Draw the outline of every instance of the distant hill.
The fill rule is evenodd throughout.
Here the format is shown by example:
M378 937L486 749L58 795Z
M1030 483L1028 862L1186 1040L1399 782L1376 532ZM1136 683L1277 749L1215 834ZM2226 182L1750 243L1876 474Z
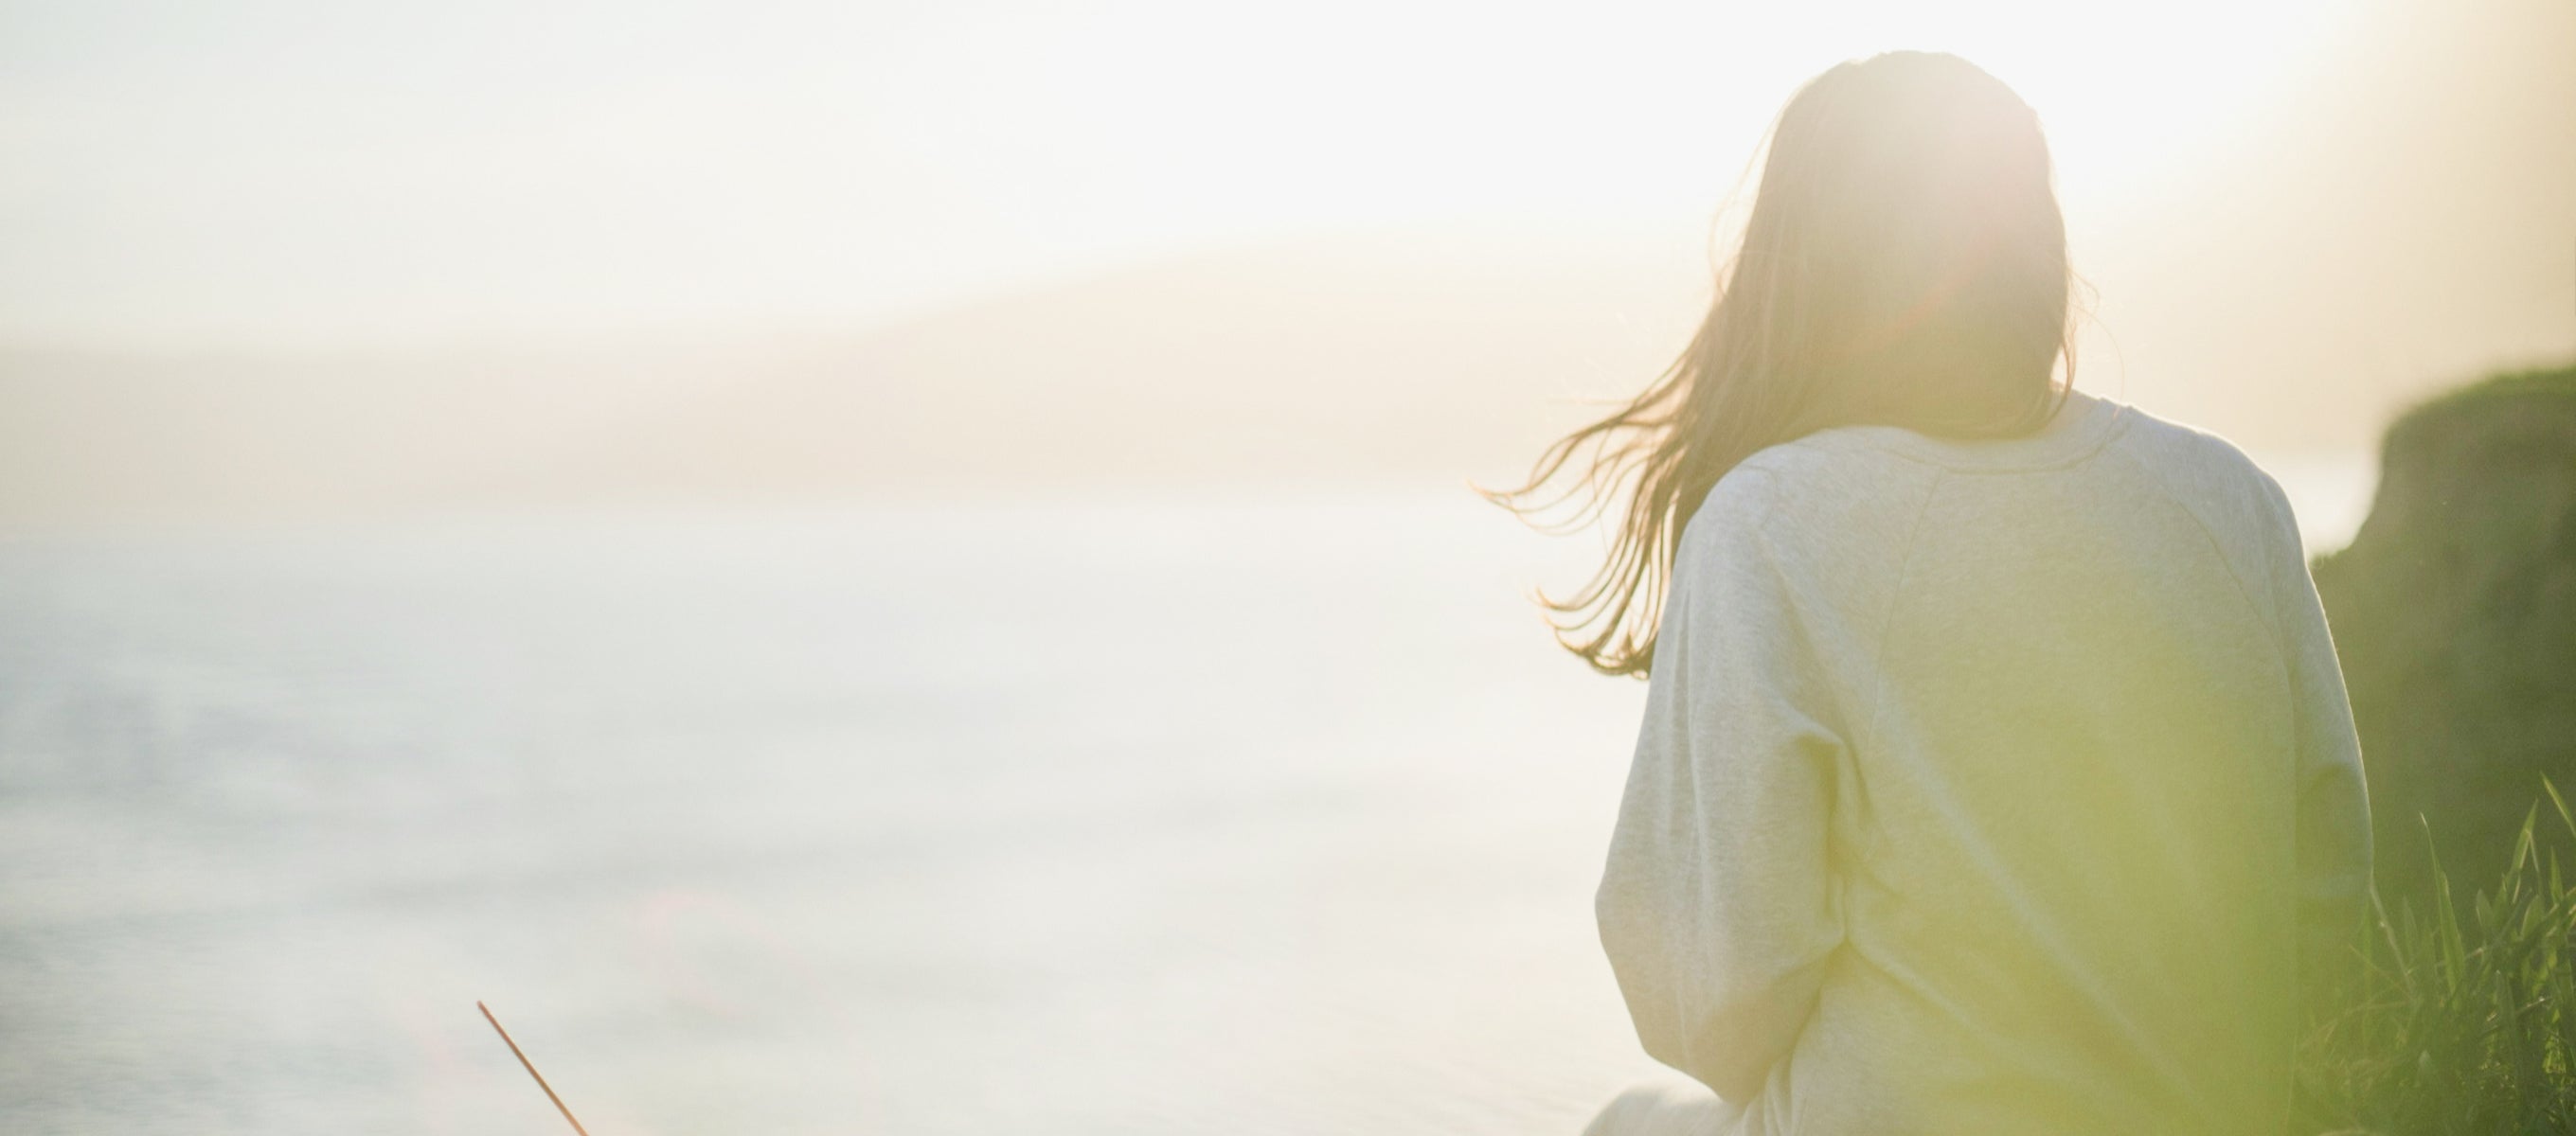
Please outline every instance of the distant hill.
M1548 439L1653 378L1684 343L1709 293L1707 252L1652 234L1487 232L1335 239L1201 256L984 300L898 325L761 337L659 337L627 343L257 355L145 355L0 350L0 532L114 522L363 515L509 505L910 498L1154 486L1429 478L1511 482ZM2337 359L2363 347L2181 323L2151 302L2137 324L2164 332L2138 356L2233 361L2132 369L2115 343L2086 348L2084 386L2224 433L2254 448L2351 447L2421 385L2358 378ZM2128 288L2171 305L2198 294L2137 276ZM2294 368L2282 352L2314 356Z
M1620 259L1590 249L1523 241L1507 249L1429 240L1367 244L1344 241L1201 258L1013 295L871 332L653 347L161 358L0 352L0 529L112 520L329 515L506 503L877 497L1204 481L1337 481L1399 473L1507 480L1593 399L1636 390L1677 350L1706 295L1706 258L1690 250Z
M1252 480L1330 481L1395 472L1502 478L1522 471L1548 437L1584 415L1584 399L1632 392L1651 378L1686 338L1706 290L1690 266L1567 256L1549 260L1453 246L1374 248L1324 246L1187 262L981 303L844 344L819 344L684 404L666 406L659 421L574 456L548 474L615 484L770 494L896 486L914 490Z

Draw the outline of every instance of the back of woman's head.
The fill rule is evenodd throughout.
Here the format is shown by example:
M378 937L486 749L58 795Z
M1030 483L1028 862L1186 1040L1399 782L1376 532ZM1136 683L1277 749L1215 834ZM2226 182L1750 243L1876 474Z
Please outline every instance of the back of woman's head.
M1578 522L1624 505L1618 538L1602 571L1576 596L1550 602L1564 644L1605 673L1646 673L1678 535L1721 476L1759 449L1832 426L1881 423L1949 436L2010 436L2038 428L2063 399L2053 369L2067 342L2069 271L2045 142L2034 112L1998 80L1956 56L1900 51L1835 66L1801 87L1774 124L1752 209L1710 311L1688 348L1657 382L1622 408L1560 440L1543 455L1527 488L1496 499L1527 514L1580 494L1589 497ZM1580 481L1565 494L1541 498L1541 490L1579 462Z

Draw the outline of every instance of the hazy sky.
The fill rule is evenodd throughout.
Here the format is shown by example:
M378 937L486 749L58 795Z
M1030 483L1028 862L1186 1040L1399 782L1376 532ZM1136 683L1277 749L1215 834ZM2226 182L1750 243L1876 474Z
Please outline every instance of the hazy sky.
M2116 232L2141 203L2243 155L2393 31L2408 6L2320 0L1887 4L1093 3L421 3L4 1L0 19L0 342L52 346L261 347L868 323L1008 288L1173 255L1329 231L1457 222L1698 234L1784 95L1831 61L1899 45L1960 50L2018 87L2049 123L2078 233Z

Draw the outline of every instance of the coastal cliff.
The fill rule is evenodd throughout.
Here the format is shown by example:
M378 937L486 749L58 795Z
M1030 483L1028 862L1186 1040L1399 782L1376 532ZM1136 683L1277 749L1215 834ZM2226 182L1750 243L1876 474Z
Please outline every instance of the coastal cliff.
M2453 880L2488 881L2503 869L2544 775L2576 796L2576 366L2495 376L2438 398L2400 417L2384 437L2380 483L2369 517L2348 548L2318 559L2313 568L2345 671L2369 775L2383 889L2390 901L2419 891L2429 878L2426 832ZM2545 840L2562 829L2552 822L2534 828Z

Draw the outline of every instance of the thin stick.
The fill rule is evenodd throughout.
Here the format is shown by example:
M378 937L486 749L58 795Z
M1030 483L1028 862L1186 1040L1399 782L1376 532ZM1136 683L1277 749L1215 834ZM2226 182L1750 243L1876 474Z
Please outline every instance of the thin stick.
M587 1132L525 1055L483 1002L478 1000L476 1006L523 1066L579 1136L588 1136Z

